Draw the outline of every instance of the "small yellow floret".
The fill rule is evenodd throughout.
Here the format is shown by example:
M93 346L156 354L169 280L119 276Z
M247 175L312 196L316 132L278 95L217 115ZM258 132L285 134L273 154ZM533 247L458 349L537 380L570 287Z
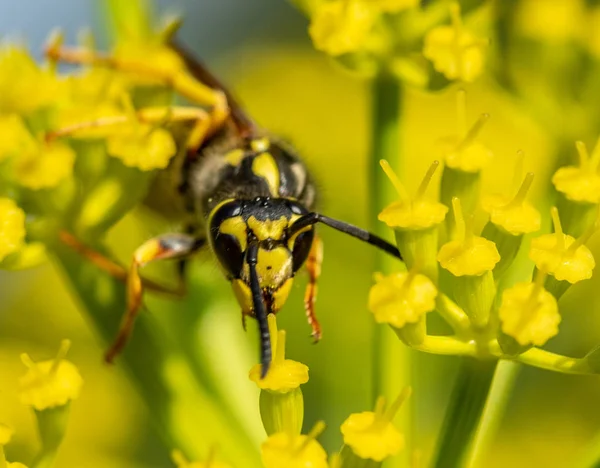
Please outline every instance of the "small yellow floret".
M600 177L597 173L598 166L600 162L600 139L595 148L590 159L585 146L581 141L576 143L580 159L580 166L570 166L559 168L552 177L552 181L557 191L563 193L566 198L572 201L596 204L600 202Z
M350 447L357 456L363 459L370 459L380 462L402 450L405 445L404 437L392 423L393 418L403 402L408 398L411 392L411 388L405 388L386 412L385 405L385 398L381 397L377 400L375 411L351 414L341 426L341 430L345 444Z
M10 441L14 433L14 431L8 426L6 424L0 423L0 446L7 445Z
M423 230L438 225L443 221L448 210L446 206L440 203L428 201L423 198L429 184L439 164L438 160L433 162L422 181L414 199L410 200L403 185L387 161L383 160L380 163L387 176L395 187L400 197L400 200L391 204L387 207L379 214L378 219L392 228L397 228L405 230Z
M23 186L35 190L54 187L72 174L74 164L76 155L73 149L65 143L60 141L53 141L48 143L40 142L34 145L16 158L14 174L16 181Z
M19 208L13 200L6 198L0 198L0 261L5 258L8 254L14 252L24 245L25 232L25 212Z
M374 315L377 323L388 323L397 328L402 328L407 323L415 323L425 314L435 308L435 301L437 294L437 289L430 279L420 274L400 272L386 276L379 275L376 279L376 283L370 290L368 302L369 309Z
M556 233L545 235L532 239L529 256L539 270L546 272L561 281L565 280L572 284L591 278L595 263L592 253L583 243L592 231L583 234L581 238L577 240L571 236L563 233L557 210L553 207L552 214Z
M467 82L472 82L482 73L484 64L484 50L487 42L466 31L463 27L458 3L454 3L451 8L453 25L449 26L441 26L434 28L425 36L423 54L427 58L432 61L434 68L451 80L461 80Z
M499 316L502 322L502 331L513 338L520 344L524 346L531 344L541 346L558 333L558 326L561 320L558 310L557 302L554 296L540 286L533 283L522 282L504 291L501 306L499 310Z
M441 266L455 276L479 276L493 269L500 260L500 256L494 243L482 237L476 236L466 230L459 199L453 198L453 204L454 214L456 221L459 234L459 239L447 243L442 246L438 254L437 259Z
M529 256L535 263L537 268L547 272L553 276L558 280L565 280L572 284L591 278L593 269L595 266L595 260L590 250L585 245L581 245L573 251L569 249L576 240L571 235L554 233L545 235L532 239ZM563 237L561 241L559 236Z
M110 155L119 159L127 166L131 167L135 167L143 171L147 171L155 169L159 169L167 167L171 159L176 153L176 144L171 134L167 130L159 128L155 128L148 124L137 123L131 126L130 131L121 133L111 136L107 140L107 150Z
M285 393L292 391L308 381L308 367L305 365L296 361L285 359L285 341L286 335L284 330L278 331L276 324L276 319L274 314L269 314L268 318L273 354L273 358L266 376L261 379L261 372L262 368L261 364L254 365L248 374L251 381L255 382L260 389L267 390L272 392Z
M490 214L490 221L494 224L510 234L516 236L538 231L541 225L541 216L538 210L529 203L525 201L526 194L530 187L533 179L533 173L528 173L516 196L512 199L499 195L493 195L485 197L482 202L483 209Z
M23 404L33 406L37 411L65 405L79 396L83 381L75 365L64 359L70 345L69 340L64 340L55 359L37 363L33 362L27 354L22 355L23 362L28 367L28 371L20 380L20 399Z
M318 5L309 28L309 33L313 41L315 48L333 56L357 51L363 47L370 33L376 18L375 11L362 0L336 0L329 2L323 2Z
M309 435L291 435L286 432L282 432L271 435L261 446L261 455L263 464L265 468L328 468L326 452L316 439L324 427L324 423L318 423Z
M59 98L60 84L50 73L41 70L25 49L12 45L4 45L0 50L0 113L7 113L27 114L40 108L51 104Z

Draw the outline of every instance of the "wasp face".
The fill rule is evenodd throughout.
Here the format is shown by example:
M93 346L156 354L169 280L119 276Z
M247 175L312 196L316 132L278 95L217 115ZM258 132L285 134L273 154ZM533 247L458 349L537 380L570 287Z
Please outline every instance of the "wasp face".
M307 213L306 209L296 202L283 199L272 199L265 197L258 197L252 200L230 200L224 202L216 208L209 220L211 245L226 275L231 282L235 294L244 314L254 315L253 295L251 289L250 261L248 257L249 247L254 245L256 253L255 267L261 294L267 313L278 311L286 301L296 272L304 263L309 253L314 237L314 229L310 226L289 236L289 229L298 218Z

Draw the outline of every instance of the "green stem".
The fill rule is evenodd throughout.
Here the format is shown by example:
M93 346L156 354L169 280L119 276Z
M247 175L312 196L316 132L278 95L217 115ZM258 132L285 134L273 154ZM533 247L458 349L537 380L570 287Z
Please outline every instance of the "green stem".
M450 401L450 405L446 414L438 445L437 453L433 467L438 468L452 468L462 466L471 441L481 417L496 368L497 361L485 361L468 358L463 359Z
M377 235L391 240L393 233L377 220L378 213L388 204L396 198L393 188L378 164L381 159L386 159L398 174L402 171L399 133L400 129L400 115L402 103L402 89L398 80L386 74L382 74L374 79L372 86L372 138L370 160L370 212L371 228ZM401 345L393 332L386 327L375 327L373 339L372 368L373 400L383 394L390 402L396 396L400 389L408 385L410 372L409 351ZM379 251L376 258L376 269L385 273L402 268L398 261ZM401 425L407 436L410 450L410 411L405 411Z
M484 458L491 443L496 434L518 375L521 368L520 364L508 361L501 361L496 368L491 387L483 412L480 423L473 441L468 459L466 465L467 468L474 468L480 466L484 466Z

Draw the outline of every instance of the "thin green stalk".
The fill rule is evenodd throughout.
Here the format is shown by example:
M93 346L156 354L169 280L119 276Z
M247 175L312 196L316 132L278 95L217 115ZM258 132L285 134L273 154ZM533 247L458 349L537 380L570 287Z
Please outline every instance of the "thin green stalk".
M386 74L382 74L373 80L372 87L372 137L370 157L370 216L372 230L379 236L392 240L392 232L377 220L378 212L397 197L392 186L385 176L379 165L380 159L386 159L396 172L401 172L400 129L400 121L402 102L402 94L401 83L395 78ZM403 346L393 332L388 328L376 326L373 339L372 368L373 401L381 394L391 402L401 389L408 385L410 372L409 350ZM376 259L376 270L386 273L401 268L401 264L386 254L378 252ZM404 411L401 426L405 432L410 450L410 426L411 416L410 411ZM399 466L406 465L403 460L391 462Z
M454 468L462 466L468 451L471 440L480 421L498 361L485 361L468 358L463 359L450 400L449 407L446 414L438 444L437 454L433 464L434 468Z
M513 389L521 367L519 363L508 361L501 361L496 368L488 397L484 408L482 417L470 450L469 456L466 465L467 468L474 468L482 466L489 448L496 434L506 409L506 406Z

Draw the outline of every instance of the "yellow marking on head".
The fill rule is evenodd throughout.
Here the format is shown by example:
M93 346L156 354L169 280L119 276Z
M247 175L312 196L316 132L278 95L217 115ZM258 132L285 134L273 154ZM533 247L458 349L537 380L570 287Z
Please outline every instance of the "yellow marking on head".
M252 140L250 143L250 145L253 151L260 152L264 152L268 150L270 146L270 142L269 138L265 137L264 138L260 138Z
M258 277L261 288L268 288L277 289L287 280L292 277L293 273L292 268L293 265L291 252L287 248L281 247L277 247L271 250L259 248L258 253L258 261L256 267Z
M222 222L219 227L219 232L223 234L228 234L234 236L238 242L242 251L245 251L247 246L247 226L242 217L240 216L235 216L227 219Z
M280 173L276 163L272 155L266 152L265 152L254 158L252 165L252 172L256 175L265 179L266 181L272 196L278 196L280 181Z
M277 312L282 308L286 301L291 290L293 282L293 278L290 278L284 282L280 287L280 288L273 292L272 312Z
M239 279L236 279L231 281L232 288L235 296L239 304L242 309L243 313L248 314L253 311L253 303L251 290L245 282Z
M207 225L210 226L212 222L212 220L214 216L218 211L221 207L230 202L235 201L235 199L231 198L232 199L227 199L221 202L210 211L208 218Z
M285 216L283 216L276 220L269 220L259 221L252 215L248 220L247 224L258 239L259 240L265 240L269 238L277 240L282 239L284 231L288 225L288 221Z
M235 167L239 166L244 158L245 154L245 150L237 148L239 149L230 150L224 157L228 164Z
M299 235L302 233L310 231L312 228L312 226L307 226L294 233L292 237L289 238L288 243L288 249L293 250L296 241Z

